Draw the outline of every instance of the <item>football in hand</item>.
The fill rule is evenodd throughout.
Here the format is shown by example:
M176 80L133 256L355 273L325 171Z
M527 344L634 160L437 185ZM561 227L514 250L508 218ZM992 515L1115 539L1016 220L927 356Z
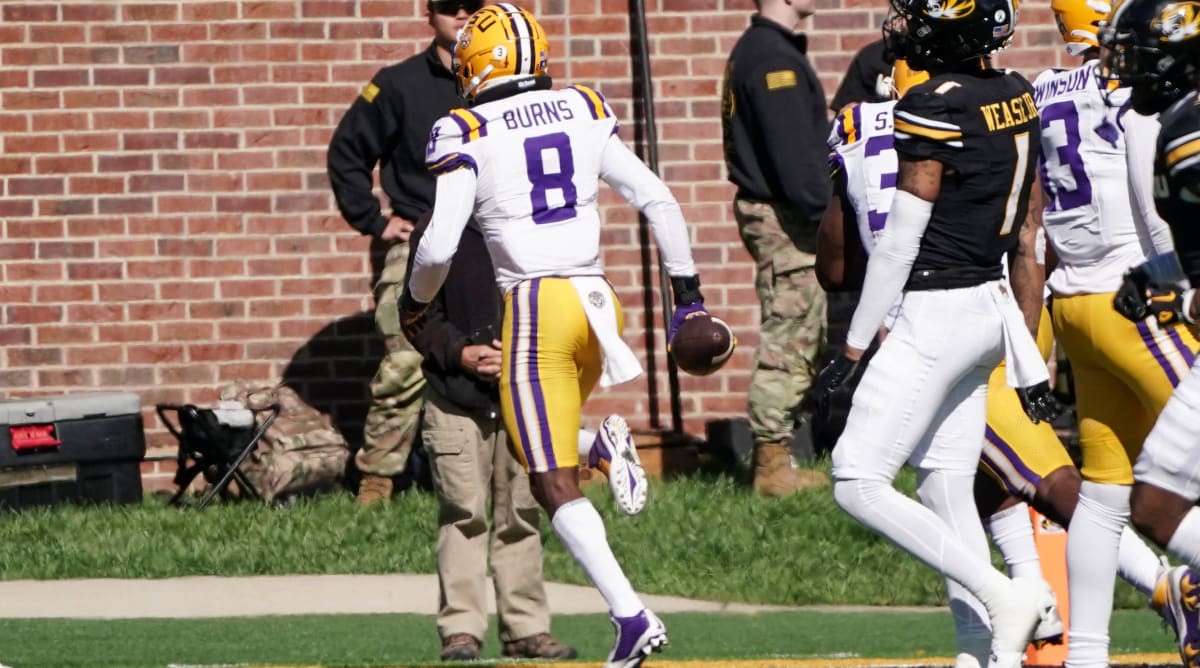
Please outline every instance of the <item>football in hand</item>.
M731 356L736 346L736 340L730 327L721 320L706 314L700 314L687 319L680 325L670 346L670 351L678 367L689 374L700 376L711 374L721 368Z

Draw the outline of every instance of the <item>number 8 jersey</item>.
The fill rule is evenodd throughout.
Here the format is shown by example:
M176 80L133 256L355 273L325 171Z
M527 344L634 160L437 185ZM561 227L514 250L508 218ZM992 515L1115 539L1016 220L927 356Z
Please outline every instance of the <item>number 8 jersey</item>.
M467 166L476 173L474 216L484 235L495 266L498 285L505 293L522 280L547 276L602 275L598 203L599 179L603 179L650 218L670 275L694 274L683 219L678 204L664 184L630 151L616 138L617 118L599 93L581 85L562 89L530 91L450 112L433 126L426 152L426 164L435 176ZM661 234L664 225L681 234Z

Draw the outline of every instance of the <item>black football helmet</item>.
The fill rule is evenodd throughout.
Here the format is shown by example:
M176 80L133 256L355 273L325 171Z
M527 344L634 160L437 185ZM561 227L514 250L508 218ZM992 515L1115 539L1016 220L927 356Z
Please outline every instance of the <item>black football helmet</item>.
M1163 111L1197 84L1197 75L1200 70L1200 2L1192 0L1126 0L1115 5L1107 21L1102 25L1098 35L1100 44L1105 51L1097 74L1110 82L1131 88L1130 100L1133 110L1143 114L1151 114Z
M1006 47L1011 43L1015 29L1018 0L891 0L891 13L883 27L886 50L895 58L904 58L914 69L933 70L952 68L964 62L983 57Z

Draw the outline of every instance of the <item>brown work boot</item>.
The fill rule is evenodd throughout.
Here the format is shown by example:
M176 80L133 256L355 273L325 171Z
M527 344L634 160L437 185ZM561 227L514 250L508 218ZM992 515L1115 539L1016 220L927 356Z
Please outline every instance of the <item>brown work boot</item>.
M828 478L823 472L794 468L789 447L786 442L755 444L753 458L754 465L752 486L755 492L764 497L781 497L790 495L801 489L807 489L823 487L829 484Z
M364 474L361 478L356 500L360 505L369 506L379 502L390 500L393 488L393 482L391 477L368 474Z
M443 641L439 660L446 661L470 661L477 660L480 655L481 641L470 634L458 633L447 636Z
M540 633L535 635L504 643L502 653L506 657L537 659L573 659L577 657L577 651L572 647L561 644L548 633Z

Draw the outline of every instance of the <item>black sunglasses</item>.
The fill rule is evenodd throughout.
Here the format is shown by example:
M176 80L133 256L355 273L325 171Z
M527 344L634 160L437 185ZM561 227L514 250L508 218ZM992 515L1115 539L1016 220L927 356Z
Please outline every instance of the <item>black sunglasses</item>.
M469 14L473 14L484 6L484 0L430 0L428 4L430 10L435 13L447 16L456 16L460 10L464 10Z

